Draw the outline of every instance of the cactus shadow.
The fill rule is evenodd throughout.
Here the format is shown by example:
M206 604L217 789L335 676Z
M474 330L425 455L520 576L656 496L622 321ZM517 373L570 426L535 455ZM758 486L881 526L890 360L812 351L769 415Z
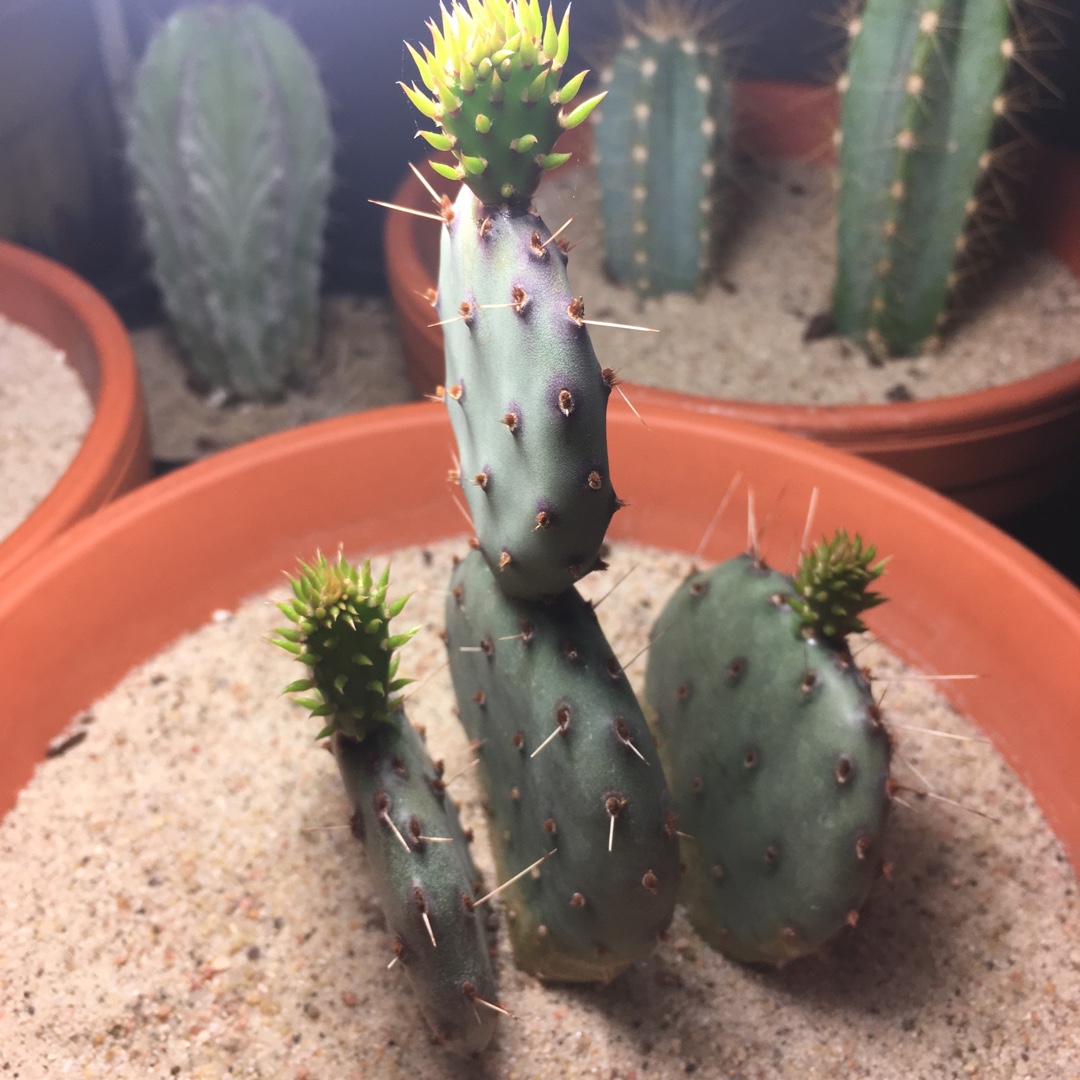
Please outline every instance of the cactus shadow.
M656 1041L673 1024L672 1017L706 1007L720 1019L750 999L780 1007L812 1007L812 1012L841 1013L852 1030L884 1020L906 1027L919 1014L947 1014L982 970L980 918L968 925L964 917L966 879L954 836L940 829L941 818L935 809L921 804L893 821L888 853L895 866L891 881L881 881L863 911L857 928L843 933L822 952L777 969L741 964L724 958L695 937L684 915L678 915L667 945L649 960L624 973L607 987L564 987L565 994L585 1010L604 1012L647 1056L649 1040Z

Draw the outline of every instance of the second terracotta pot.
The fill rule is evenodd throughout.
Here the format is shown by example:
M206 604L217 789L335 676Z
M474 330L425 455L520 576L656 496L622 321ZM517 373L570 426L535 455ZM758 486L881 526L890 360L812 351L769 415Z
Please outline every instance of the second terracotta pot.
M1080 454L1080 358L1056 368L1003 386L935 399L887 404L818 406L782 405L703 397L635 385L631 396L639 410L667 404L699 413L759 423L838 447L902 472L987 517L1003 517L1057 492L1075 475ZM443 380L442 334L426 293L436 286L440 226L408 214L388 213L385 232L387 274L411 381L419 394L429 393ZM830 90L793 84L745 82L736 85L736 119L742 149L759 157L819 158L835 127L838 103ZM1040 168L1040 204L1035 223L1047 247L1075 273L1080 274L1080 186L1075 181L1080 165L1049 154ZM430 197L411 172L398 188L393 201L409 208L430 210ZM582 158L587 137L580 129L567 135L560 147ZM455 186L435 178L436 186L449 193Z
M0 580L76 521L150 478L150 443L146 411L133 350L126 329L107 301L80 277L58 263L19 246L0 242L0 314L40 335L65 354L66 363L75 369L94 403L93 420L74 459L54 487L13 532L0 541Z

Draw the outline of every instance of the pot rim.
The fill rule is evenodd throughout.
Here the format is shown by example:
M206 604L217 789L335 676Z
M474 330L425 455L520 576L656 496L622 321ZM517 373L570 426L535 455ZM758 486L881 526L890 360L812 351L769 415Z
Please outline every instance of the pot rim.
M9 662L4 715L21 719L0 729L0 812L5 812L53 736L131 668L210 615L267 586L298 558L339 545L370 554L462 534L461 522L438 464L453 441L446 413L425 402L328 420L253 441L177 471L125 496L59 536L7 582L0 598L0 654ZM657 408L646 429L626 408L612 408L609 422L615 483L631 507L615 516L612 538L695 552L733 472L742 471L769 512L763 554L783 569L797 544L811 487L820 490L816 520L820 532L842 525L865 534L891 561L885 585L894 600L869 614L870 627L901 656L930 674L972 673L980 678L942 684L952 703L986 730L1032 792L1076 865L1080 864L1080 791L1074 781L1080 756L1080 667L1080 590L993 526L928 489L863 459L758 426ZM742 525L727 518L700 557L725 558L741 548ZM364 501L341 497L353 477Z
M25 325L65 351L65 361L76 369L94 404L93 418L72 462L43 499L7 537L0 540L0 580L54 536L116 496L150 477L150 442L145 406L134 352L126 330L113 308L88 282L58 262L17 245L0 240L0 313L13 321Z

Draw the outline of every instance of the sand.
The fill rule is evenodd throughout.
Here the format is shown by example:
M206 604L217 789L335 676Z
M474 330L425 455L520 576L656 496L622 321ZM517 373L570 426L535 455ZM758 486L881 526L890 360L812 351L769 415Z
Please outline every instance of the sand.
M646 300L605 277L599 194L591 165L557 170L545 178L536 202L552 230L576 214L565 236L574 244L568 268L572 289L586 300L586 318L651 327L656 334L594 327L592 340L604 366L614 366L625 380L699 395L749 401L801 404L875 403L931 398L987 388L1034 375L1080 356L1080 281L1050 255L1021 239L1013 241L1000 268L984 270L967 288L980 302L961 310L938 350L873 366L862 352L835 336L804 342L804 335L813 318L828 311L835 265L835 201L830 170L814 163L745 161L730 194L734 204L727 230L717 244L716 272L699 294L673 294Z
M0 315L0 497L0 541L9 536L47 495L76 456L93 418L93 404L78 374L64 362L64 354L40 335Z
M322 305L320 341L308 388L290 392L280 403L223 403L220 395L202 395L189 388L182 354L166 325L136 329L130 334L146 396L153 458L171 462L190 461L266 434L342 414L413 400L415 396L406 374L392 308L384 298L339 295L325 298Z
M132 672L70 730L67 749L42 763L0 831L0 1077L277 1077L299 1080L598 1077L835 1080L839 1077L1069 1080L1080 1075L1080 915L1076 877L1029 795L993 749L945 705L931 682L908 678L880 645L864 640L857 655L887 683L886 714L898 740L897 779L941 793L998 820L908 793L893 811L886 852L894 874L877 888L860 921L823 955L768 972L732 964L699 942L681 914L656 953L605 988L547 988L516 971L502 934L498 963L502 1001L519 1019L505 1021L482 1063L457 1064L430 1041L403 972L386 968L392 953L360 848L344 826L349 814L332 758L315 744L316 722L277 692L299 674L295 661L263 640L283 618L260 596L231 612L207 613L207 625ZM452 776L468 763L467 743L455 722L439 633L450 558L465 549L462 541L394 554L395 592L418 590L399 622L423 627L403 656L403 672L428 677L410 691L408 711ZM688 558L616 546L608 577L587 579L589 594L601 595L632 565L637 568L598 609L618 656L636 654L661 602L686 571ZM473 854L490 883L493 872L474 774L467 770L450 788L477 835ZM904 725L932 728L958 737L923 734ZM643 659L630 669L639 685Z

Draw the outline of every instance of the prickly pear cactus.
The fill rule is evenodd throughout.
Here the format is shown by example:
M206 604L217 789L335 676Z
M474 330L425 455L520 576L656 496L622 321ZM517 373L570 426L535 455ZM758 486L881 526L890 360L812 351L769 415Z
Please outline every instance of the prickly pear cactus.
M602 538L618 502L609 476L605 413L614 375L601 371L589 338L583 302L572 293L566 274L567 255L528 203L542 174L566 158L552 150L559 133L584 121L600 97L566 110L581 84L580 75L559 86L569 47L567 18L557 27L550 9L545 21L536 0L486 0L444 11L442 28L430 24L435 49L413 54L430 98L415 87L405 87L410 99L441 128L426 135L434 147L451 149L458 164L435 166L465 181L459 196L444 215L437 308L445 336L446 384L444 392L460 454L460 476L481 549L504 591L526 599L554 597L596 566Z
M833 319L838 331L860 342L876 355L916 354L943 323L946 302L968 243L967 228L978 215L977 189L992 160L991 139L996 120L1003 111L1002 86L1014 45L1010 35L1010 0L867 0L864 10L849 23L851 42L848 70L839 83L842 93L837 277L834 288Z
M328 735L353 812L353 831L366 849L369 868L393 938L394 959L407 970L424 1014L438 1041L468 1055L483 1050L492 1036L499 1011L483 913L473 907L479 882L454 805L447 797L441 775L403 711L398 693L410 680L397 678L397 650L415 631L392 635L387 626L406 601L387 602L388 571L374 582L367 562L358 570L341 557L335 564L320 556L292 580L294 600L278 605L294 625L277 630L277 642L308 667L310 675L287 686L287 692L311 695L298 700L327 723L320 736Z
M607 981L649 951L672 918L679 873L678 845L667 787L653 741L632 691L589 606L572 588L548 605L506 598L479 552L473 551L454 570L446 611L447 647L461 718L480 758L500 881L508 881L532 866L502 893L518 966L544 979L559 981Z
M193 375L205 386L226 389L244 397L270 399L282 395L289 381L302 375L310 364L316 341L321 254L331 171L332 138L325 99L313 61L287 24L256 4L188 6L176 12L155 35L137 72L129 128L128 152L155 279Z
M654 22L637 20L601 79L608 94L602 108L594 112L597 178L600 184L606 266L616 280L647 296L675 291L690 292L702 285L710 267L716 226L723 220L724 183L730 174L731 92L717 44L700 40L689 14L673 4Z
M871 549L841 533L805 557L795 581L745 554L689 577L673 596L653 627L646 682L648 710L679 816L685 874L681 891L696 930L714 947L739 960L781 964L818 949L845 925L853 925L881 866L881 849L889 802L890 741L867 683L845 644L844 635L861 626L858 614L881 599L868 588L882 570Z

